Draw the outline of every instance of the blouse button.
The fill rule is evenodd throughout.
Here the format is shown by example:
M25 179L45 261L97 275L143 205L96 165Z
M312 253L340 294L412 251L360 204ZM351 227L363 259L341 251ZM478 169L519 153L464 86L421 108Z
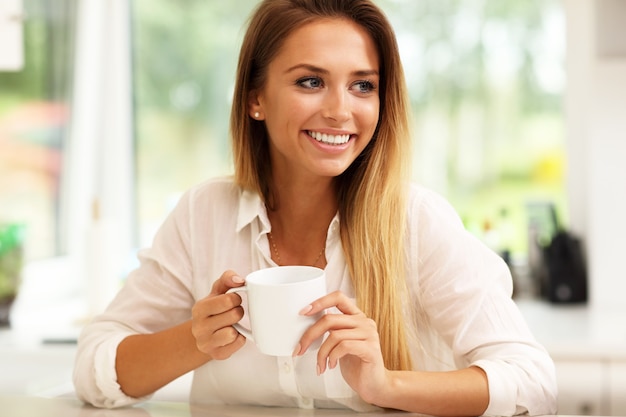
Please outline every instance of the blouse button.
M290 373L292 368L290 364L285 362L283 365L283 372L286 373Z

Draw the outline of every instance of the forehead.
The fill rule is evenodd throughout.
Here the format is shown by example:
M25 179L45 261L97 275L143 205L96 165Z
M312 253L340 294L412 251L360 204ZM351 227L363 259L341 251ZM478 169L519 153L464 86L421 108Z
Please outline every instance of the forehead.
M364 28L355 22L344 18L321 18L305 24L291 32L284 41L273 60L279 63L292 60L321 60L326 61L334 59L346 64L353 60L355 64L367 65L378 69L379 59L377 48L372 38Z

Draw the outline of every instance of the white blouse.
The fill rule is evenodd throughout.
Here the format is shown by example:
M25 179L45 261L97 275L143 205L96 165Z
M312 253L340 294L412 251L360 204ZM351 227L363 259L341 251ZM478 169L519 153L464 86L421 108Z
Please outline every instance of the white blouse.
M411 349L415 369L440 372L476 365L485 371L489 380L490 401L486 415L551 414L556 413L556 386L553 362L543 347L537 343L512 299L512 280L507 266L500 258L464 229L460 219L448 203L436 194L417 185L411 185L408 207L408 252L407 281L419 320L413 332L417 338ZM147 399L126 397L116 381L115 361L117 345L131 334L157 332L190 319L192 305L210 292L213 282L230 268L243 276L254 270L273 266L267 236L271 228L264 205L258 195L238 189L230 178L219 178L197 185L185 194L159 230L151 247L138 253L141 263L105 312L84 328L79 341L74 373L74 382L78 397L98 407L119 407ZM261 354L249 340L244 347L226 360L212 360L195 370L190 397L192 403L271 405L308 408L349 408L360 411L371 410L343 380L338 366L317 377L315 351L299 357L272 357ZM354 293L340 242L339 216L335 216L328 229L326 247L328 291L340 290L353 298Z

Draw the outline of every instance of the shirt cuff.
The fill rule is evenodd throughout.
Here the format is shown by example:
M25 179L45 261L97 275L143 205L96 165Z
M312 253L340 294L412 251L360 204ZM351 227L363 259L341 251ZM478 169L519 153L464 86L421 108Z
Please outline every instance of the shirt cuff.
M122 334L124 335L116 335L100 345L95 354L95 378L96 384L105 400L103 406L107 408L116 408L134 404L144 401L150 398L151 396L136 398L128 396L122 391L120 386L117 381L117 376L115 364L116 362L117 349L122 340L130 335Z
M507 376L500 366L492 361L484 360L479 360L471 365L481 368L487 375L489 391L489 404L483 415L488 416L511 416L517 414L517 409L516 405L517 401L517 387L514 380Z

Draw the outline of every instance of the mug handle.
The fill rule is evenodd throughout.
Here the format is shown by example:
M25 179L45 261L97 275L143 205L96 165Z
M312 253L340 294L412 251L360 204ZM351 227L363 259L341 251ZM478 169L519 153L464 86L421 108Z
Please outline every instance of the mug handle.
M244 327L239 323L237 323L233 324L233 326L236 330L248 339L252 341L254 341L251 330ZM228 289L226 293L243 292L244 292L248 290L247 286L243 285L245 286Z

